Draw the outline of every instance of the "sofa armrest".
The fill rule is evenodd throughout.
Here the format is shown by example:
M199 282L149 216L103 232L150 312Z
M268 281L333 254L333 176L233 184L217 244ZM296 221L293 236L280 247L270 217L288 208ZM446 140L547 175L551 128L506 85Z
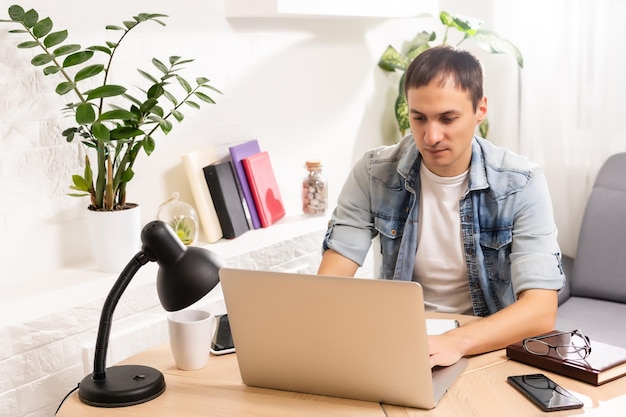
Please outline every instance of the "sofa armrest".
M562 255L562 262L563 270L565 274L566 278L565 284L563 288L558 295L558 300L559 306L570 297L571 293L571 278L573 270L574 258L566 255Z

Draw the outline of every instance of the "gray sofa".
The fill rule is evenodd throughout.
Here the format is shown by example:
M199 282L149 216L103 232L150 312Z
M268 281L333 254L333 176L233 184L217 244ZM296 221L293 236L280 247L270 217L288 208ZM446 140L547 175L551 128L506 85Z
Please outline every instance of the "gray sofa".
M626 152L612 155L604 164L598 174L584 212L575 259L564 257L564 268L567 278L567 285L560 294L556 329L565 331L579 329L592 339L626 347Z

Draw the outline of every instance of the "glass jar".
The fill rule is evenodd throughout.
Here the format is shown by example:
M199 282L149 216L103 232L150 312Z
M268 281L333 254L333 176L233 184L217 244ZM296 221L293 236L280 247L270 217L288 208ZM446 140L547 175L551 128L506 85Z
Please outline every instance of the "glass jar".
M322 165L320 161L312 160L308 160L305 165L308 173L303 180L302 185L302 209L304 214L315 216L325 214L327 207L328 200L327 193L327 182L322 173Z
M157 219L162 221L169 225L180 239L186 245L190 245L197 242L198 238L199 222L198 216L194 208L189 204L179 200L179 192L174 192L169 200L160 205L157 215Z

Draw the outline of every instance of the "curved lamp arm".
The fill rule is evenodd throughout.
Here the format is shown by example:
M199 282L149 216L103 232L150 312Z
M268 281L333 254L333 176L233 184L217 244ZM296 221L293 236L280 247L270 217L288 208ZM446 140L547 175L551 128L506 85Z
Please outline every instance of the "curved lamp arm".
M144 252L140 250L126 266L113 286L106 299L101 313L94 355L94 370L92 376L93 380L101 380L106 378L106 359L112 323L113 314L120 298L130 282L138 270L149 261Z

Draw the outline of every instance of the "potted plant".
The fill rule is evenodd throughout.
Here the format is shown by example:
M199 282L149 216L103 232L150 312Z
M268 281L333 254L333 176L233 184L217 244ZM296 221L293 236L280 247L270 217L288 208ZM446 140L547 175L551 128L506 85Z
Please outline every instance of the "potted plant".
M398 71L402 73L399 83L398 93L395 102L395 117L402 136L404 136L405 131L410 128L407 103L404 93L404 72L415 57L432 46L431 42L436 41L436 33L421 31L410 41L402 53L389 44L379 60L378 65L382 70L390 72ZM453 15L443 10L439 16L441 23L446 27L441 44L448 44L448 35L451 28L460 32L464 36L456 43L456 47L469 39L482 49L490 53L502 53L514 56L519 67L523 69L523 58L518 48L509 41L490 31L480 28L484 22L474 18L458 15ZM479 127L481 136L487 137L489 125L487 118Z
M72 175L71 196L90 196L89 212L127 212L138 204L127 201L126 186L134 177L133 167L137 157L142 153L149 155L155 150L155 137L161 133L167 135L173 128L172 118L180 123L185 119L181 107L201 108L199 102L215 103L205 90L221 93L210 84L208 78L198 77L193 85L180 75L180 70L193 60L171 55L166 63L153 57L153 72L137 69L147 82L147 87L139 89L139 95L131 93L129 88L109 82L116 52L129 33L144 22L153 22L165 26L162 20L167 15L142 13L118 25L110 25L105 28L120 35L115 40L83 49L79 44L68 42L68 30L53 31L53 21L48 17L40 18L38 12L33 9L26 11L19 5L13 5L8 8L9 19L0 21L17 25L11 32L26 37L25 41L16 46L21 49L38 49L40 53L31 58L32 65L42 68L44 75L60 77L55 90L59 95L72 95L61 112L72 118L72 126L62 132L68 142L79 140L87 149L83 174ZM126 240L116 235L109 240L100 235L94 237L96 241L105 241L107 246L119 247ZM138 224L132 240L138 243L140 223ZM103 233L110 227L99 224L100 220L94 220L101 227L97 233Z

